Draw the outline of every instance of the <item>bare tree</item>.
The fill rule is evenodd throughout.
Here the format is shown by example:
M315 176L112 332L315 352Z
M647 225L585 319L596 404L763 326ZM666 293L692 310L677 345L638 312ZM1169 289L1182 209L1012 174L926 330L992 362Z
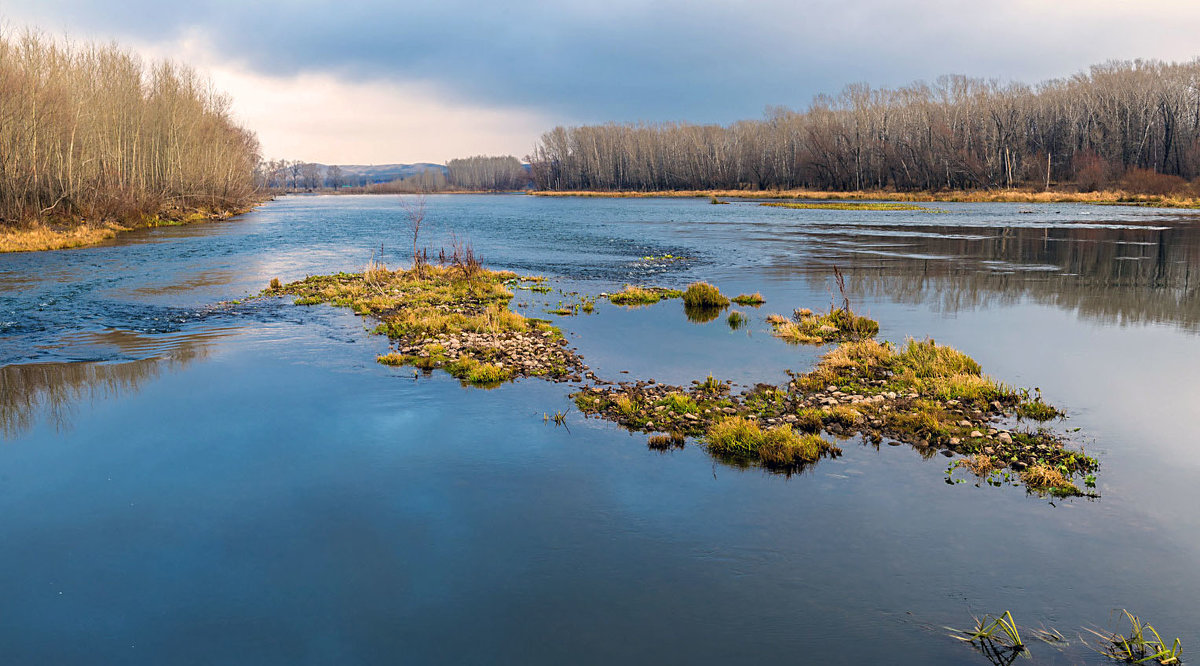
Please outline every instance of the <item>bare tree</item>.
M1120 180L1127 189L1138 183L1156 190L1185 187L1177 184L1200 176L1200 61L1182 63L1151 61L1109 62L1073 76L1032 86L953 76L893 89L872 89L862 84L849 85L839 95L818 95L804 111L770 108L762 120L743 121L726 126L679 123L608 124L554 129L544 134L527 160L536 186L543 189L619 189L634 190L776 188L920 190L1047 186L1053 182L1090 188ZM472 158L450 162L451 181L486 182L493 166Z
M257 137L230 121L230 100L189 68L166 62L147 63L116 45L60 43L31 30L14 36L0 29L0 224L12 224L54 217L64 221L82 220L135 219L191 208L234 210L254 199L258 184L270 179L270 169L260 169Z
M333 165L329 167L327 174L326 181L327 186L335 190L340 189L344 183L343 174L342 169L337 165Z
M426 195L422 190L414 194L405 196L400 200L407 219L407 227L412 237L412 267L418 278L424 278L424 258L423 253L419 246L420 233L425 220L426 210Z

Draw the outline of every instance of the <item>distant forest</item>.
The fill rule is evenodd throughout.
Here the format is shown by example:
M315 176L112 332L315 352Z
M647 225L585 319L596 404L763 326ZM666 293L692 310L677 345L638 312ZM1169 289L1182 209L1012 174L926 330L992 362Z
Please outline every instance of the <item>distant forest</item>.
M373 178L370 167L359 167L356 172L352 172L353 167L332 166L283 160L266 162L260 165L258 175L261 186L268 189L313 191L324 189L356 193L389 193L467 191L508 191L524 189L530 185L529 170L515 156L475 156L450 160L445 166L430 164L406 165L393 165L381 173L392 174L400 172L408 175L380 180Z
M1181 64L1152 61L1110 62L1071 77L1030 86L954 76L940 77L934 85L918 83L892 90L851 84L838 96L818 96L806 110L771 109L763 120L742 121L728 126L679 123L608 124L554 129L544 134L529 159L536 188L547 190L787 189L921 191L1026 187L1044 188L1056 183L1086 192L1113 187L1154 194L1195 193L1191 184L1200 174L1200 60Z
M257 137L230 120L228 99L213 92L209 84L189 68L167 62L147 63L129 52L113 45L62 45L31 31L13 38L0 32L0 227L50 218L127 221L199 208L229 212L247 205L258 195L253 174L259 159Z

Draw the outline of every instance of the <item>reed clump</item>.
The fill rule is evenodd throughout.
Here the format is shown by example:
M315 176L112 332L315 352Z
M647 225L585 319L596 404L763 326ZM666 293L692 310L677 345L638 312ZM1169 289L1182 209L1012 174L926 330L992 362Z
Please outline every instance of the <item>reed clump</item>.
M787 468L798 467L815 462L825 455L840 455L840 448L816 434L798 434L787 424L763 429L754 421L741 416L735 416L718 421L711 426L705 436L705 441L709 451L715 455L723 457L756 460L767 467Z
M688 285L682 296L686 307L699 309L712 308L722 308L730 305L730 300L721 293L718 288L705 282L696 282Z

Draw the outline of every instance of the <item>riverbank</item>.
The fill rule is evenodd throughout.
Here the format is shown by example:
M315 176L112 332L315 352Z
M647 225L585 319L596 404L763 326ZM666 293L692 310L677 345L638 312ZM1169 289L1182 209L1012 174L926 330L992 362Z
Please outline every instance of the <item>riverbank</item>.
M92 246L136 229L151 227L174 226L227 219L249 212L261 201L248 206L226 209L212 209L202 208L164 211L155 216L144 215L139 219L107 220L94 222L83 220L69 222L59 221L51 222L41 221L18 227L0 227L0 253L15 252L30 252L67 249Z
M530 190L529 195L552 197L635 198L669 197L674 198L785 199L843 201L861 200L911 202L1014 203L1046 204L1055 203L1080 203L1098 205L1122 205L1169 208L1200 209L1200 198L1169 195L1164 196L1132 193L1120 190L1111 190L1090 192L1042 191L1015 189L991 190L966 190L927 192L901 192L877 190L851 191L826 191L799 189L775 190L711 190L605 191L562 191Z

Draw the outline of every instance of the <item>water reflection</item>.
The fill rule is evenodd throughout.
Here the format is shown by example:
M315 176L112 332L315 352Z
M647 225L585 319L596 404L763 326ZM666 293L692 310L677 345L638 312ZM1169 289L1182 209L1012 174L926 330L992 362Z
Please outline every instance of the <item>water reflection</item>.
M893 233L889 239L862 243L860 227L845 228L841 241L822 240L827 250L817 254L817 266L789 255L774 262L771 271L780 276L805 272L821 283L829 274L829 264L836 264L854 273L849 288L856 295L911 304L928 304L945 313L1014 303L1026 298L1074 312L1105 324L1144 323L1171 323L1193 332L1200 331L1200 278L1191 271L1200 264L1200 228L1190 221L1175 226L1081 226L971 228L971 235L960 233L968 227L927 227L931 234L912 237L913 227L879 227L876 231Z
M133 360L65 362L45 362L0 366L0 437L14 438L43 420L60 433L70 428L76 405L83 402L131 395L166 372L177 370L208 355L215 340L229 334L228 328L181 335L153 336L118 330L72 335L66 342L74 352L116 350L122 358L148 354L154 355Z

